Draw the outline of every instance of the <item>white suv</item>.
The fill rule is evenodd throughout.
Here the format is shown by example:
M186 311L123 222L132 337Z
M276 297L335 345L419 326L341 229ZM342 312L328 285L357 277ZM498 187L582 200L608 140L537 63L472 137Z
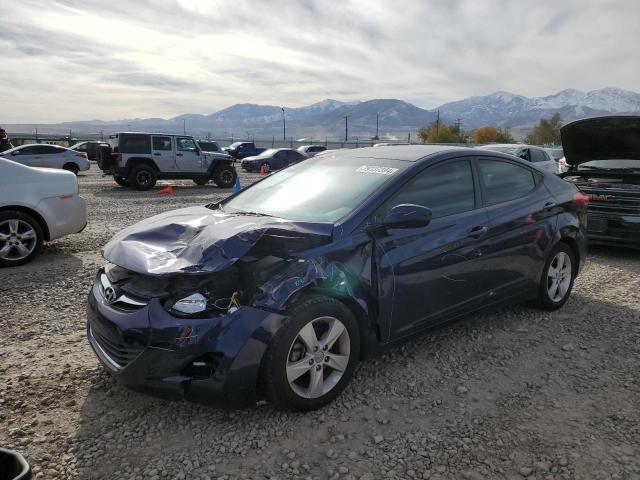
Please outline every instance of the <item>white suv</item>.
M203 151L192 137L187 135L159 134L132 132L125 132L109 136L109 148L100 150L98 157L98 165L107 174L113 175L115 182L122 186L130 186L139 190L147 190L152 188L158 179L192 179L197 185L204 185L212 179L219 187L228 188L233 187L237 175L231 157L225 153Z

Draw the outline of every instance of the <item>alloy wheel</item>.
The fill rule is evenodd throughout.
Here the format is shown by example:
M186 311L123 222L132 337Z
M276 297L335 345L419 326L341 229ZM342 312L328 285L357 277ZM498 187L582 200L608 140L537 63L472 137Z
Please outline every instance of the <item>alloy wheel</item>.
M572 270L571 259L567 252L559 251L550 263L547 273L547 291L550 299L554 302L559 302L563 300L567 293L571 284Z
M298 333L289 350L286 367L287 379L292 390L301 397L311 399L323 396L333 389L342 377L349 363L350 353L350 338L346 327L341 321L333 317L319 317L306 324Z
M32 253L36 247L37 243L37 237L36 232L30 224L22 220L16 219L9 219L0 223L0 259L11 261L16 261L24 259Z
M234 179L233 173L229 170L223 170L221 173L220 178L223 184L232 184Z

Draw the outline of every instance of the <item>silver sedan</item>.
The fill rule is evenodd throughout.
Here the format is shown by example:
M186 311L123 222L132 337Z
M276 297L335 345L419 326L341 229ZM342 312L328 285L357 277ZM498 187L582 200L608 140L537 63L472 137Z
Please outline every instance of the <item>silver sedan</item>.
M42 144L26 144L0 153L0 156L24 165L34 167L54 168L67 170L76 174L80 171L85 171L90 168L90 164L87 158L87 154L56 145Z

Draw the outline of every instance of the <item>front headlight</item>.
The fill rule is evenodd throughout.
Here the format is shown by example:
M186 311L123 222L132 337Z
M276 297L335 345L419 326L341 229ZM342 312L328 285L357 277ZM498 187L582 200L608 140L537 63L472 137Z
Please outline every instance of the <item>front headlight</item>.
M186 314L194 314L202 312L206 310L207 306L207 298L199 293L195 293L190 295L175 302L171 308L175 311Z

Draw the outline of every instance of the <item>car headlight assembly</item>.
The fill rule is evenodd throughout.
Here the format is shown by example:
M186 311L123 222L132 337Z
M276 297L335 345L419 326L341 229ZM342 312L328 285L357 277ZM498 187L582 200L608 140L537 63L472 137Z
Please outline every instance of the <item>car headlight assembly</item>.
M175 313L181 316L193 316L197 317L202 315L213 314L233 313L240 308L239 294L236 290L230 297L223 297L211 300L201 293L197 292L175 301L175 303L168 302L169 310L171 313Z
M187 315L191 315L203 312L207 309L207 298L203 295L199 293L194 293L175 302L171 308L174 311Z

